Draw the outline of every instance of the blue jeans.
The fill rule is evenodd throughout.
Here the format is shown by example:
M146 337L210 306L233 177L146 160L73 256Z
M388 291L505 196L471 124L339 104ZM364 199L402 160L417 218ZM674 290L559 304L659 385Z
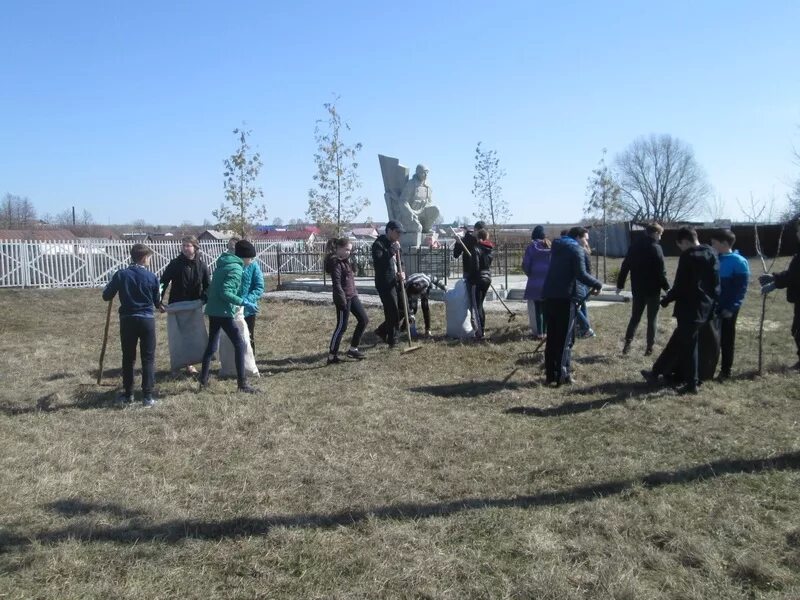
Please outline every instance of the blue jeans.
M588 310L585 301L579 305L578 311L577 309L576 314L576 327L578 335L587 333L591 328L588 316Z
M233 344L235 353L235 362L238 386L243 387L246 383L246 374L244 366L246 349L246 342L241 334L239 329L235 326L233 317L221 317L209 316L209 334L208 343L203 358L201 374L201 381L206 382L209 374L211 357L216 353L218 349L220 330L223 330Z

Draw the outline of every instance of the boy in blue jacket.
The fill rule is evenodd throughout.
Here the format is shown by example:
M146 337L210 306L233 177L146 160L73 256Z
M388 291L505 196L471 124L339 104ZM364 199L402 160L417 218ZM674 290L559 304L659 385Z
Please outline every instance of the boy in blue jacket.
M737 252L732 250L736 240L735 234L729 230L721 230L711 235L711 246L718 255L719 263L721 292L718 304L718 312L720 336L721 360L720 381L730 378L734 354L736 321L748 287L750 275L749 265L746 259Z
M120 399L123 404L133 403L133 382L137 343L140 350L142 366L142 381L143 403L144 407L153 407L156 402L153 396L154 380L154 361L156 342L154 307L164 312L160 297L159 282L155 274L148 270L152 250L142 244L134 244L130 252L132 263L128 268L117 271L102 292L103 300L110 301L119 293L120 301L119 315L122 364L123 392Z

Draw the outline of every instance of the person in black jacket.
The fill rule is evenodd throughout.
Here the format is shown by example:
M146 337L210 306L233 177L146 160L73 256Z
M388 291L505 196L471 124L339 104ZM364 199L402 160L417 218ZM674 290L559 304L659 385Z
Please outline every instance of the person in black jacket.
M798 358L800 359L800 250L792 259L788 269L782 272L773 274L766 274L759 277L759 281L762 286L761 290L762 294L767 294L776 289L787 289L787 302L794 304L794 313L791 332L796 344ZM794 224L798 241L800 241L800 217ZM800 371L800 360L792 367Z
M698 390L698 349L699 331L714 315L720 294L719 262L717 256L709 246L700 244L695 230L689 226L678 229L676 242L681 251L674 284L661 301L661 306L666 308L670 303L675 302L673 315L678 324L673 335L678 340L678 355L665 356L665 352L657 359L651 371L642 371L642 375L649 381L655 381L661 375L665 376L670 375L676 360L684 361L685 384L678 392L682 394L696 394Z
M638 239L631 245L621 266L616 285L618 295L624 287L629 272L631 277L632 305L631 317L627 327L622 354L628 353L643 313L647 309L647 327L645 356L651 355L655 341L658 310L659 312L661 290L668 291L669 285L666 274L663 251L659 243L664 230L658 223L645 226L645 236Z
M471 257L464 250L464 246L468 250L469 254L474 254L474 248L478 243L477 232L486 229L486 225L484 221L476 221L473 231L467 230L461 239L464 245L456 240L453 250L453 255L456 259L462 256L462 261L464 278L467 279L472 269Z
M168 264L160 278L162 303L169 287L169 304L178 302L200 300L204 303L207 301L207 293L210 281L209 267L198 257L199 243L196 237L188 236L181 240L182 246L181 253ZM190 374L197 374L196 368L192 365L186 365L186 371ZM172 344L178 343L175 339L170 339ZM178 364L173 366L178 369Z
M576 313L579 305L584 298L579 296L580 290L579 282L596 294L602 289L602 283L586 272L584 254L580 241L588 236L588 230L582 227L574 227L563 236L554 241L551 247L551 255L550 264L544 284L542 294L545 301L545 312L547 316L547 335L545 354L546 384L574 383L570 373L571 349L574 342Z
M467 285L470 302L472 321L476 339L484 338L485 320L484 301L491 284L491 268L494 247L488 236L486 229L477 229L476 234L477 243L473 246L469 260L469 270L466 274Z
M398 285L403 283L404 275L399 268L400 258L400 237L405 231L400 223L392 220L388 222L385 228L385 233L378 237L372 246L372 256L375 275L375 286L382 302L384 313L384 320L375 331L376 335L388 343L390 348L395 348L397 343L400 314L398 298Z

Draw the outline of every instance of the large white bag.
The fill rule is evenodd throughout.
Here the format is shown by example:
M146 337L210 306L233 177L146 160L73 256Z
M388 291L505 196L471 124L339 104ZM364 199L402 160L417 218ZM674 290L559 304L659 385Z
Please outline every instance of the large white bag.
M203 313L203 304L201 300L175 302L166 306L167 314L167 327L171 369L175 371L187 366L201 363L208 340L208 336Z
M244 316L244 308L239 306L233 320L234 326L238 328L243 340L245 340L245 372L249 375L260 376L251 345L249 339L249 331ZM235 351L232 343L224 332L220 331L219 356L221 364L220 372L220 376L236 376L235 355Z
M447 326L446 332L448 337L462 339L470 337L474 335L474 331L472 325L470 315L470 304L467 285L465 280L461 279L456 284L454 288L446 292L445 297L446 318Z

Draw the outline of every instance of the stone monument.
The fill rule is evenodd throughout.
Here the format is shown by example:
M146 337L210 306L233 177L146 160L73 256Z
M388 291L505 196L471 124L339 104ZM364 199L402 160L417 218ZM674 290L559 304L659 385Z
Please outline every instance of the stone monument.
M432 202L432 189L427 182L428 169L423 165L418 165L413 176L409 179L409 168L399 164L399 159L380 155L379 159L385 190L388 218L400 222L406 231L401 240L402 247L417 247L421 245L423 234L431 233L433 224L439 216L439 210Z

